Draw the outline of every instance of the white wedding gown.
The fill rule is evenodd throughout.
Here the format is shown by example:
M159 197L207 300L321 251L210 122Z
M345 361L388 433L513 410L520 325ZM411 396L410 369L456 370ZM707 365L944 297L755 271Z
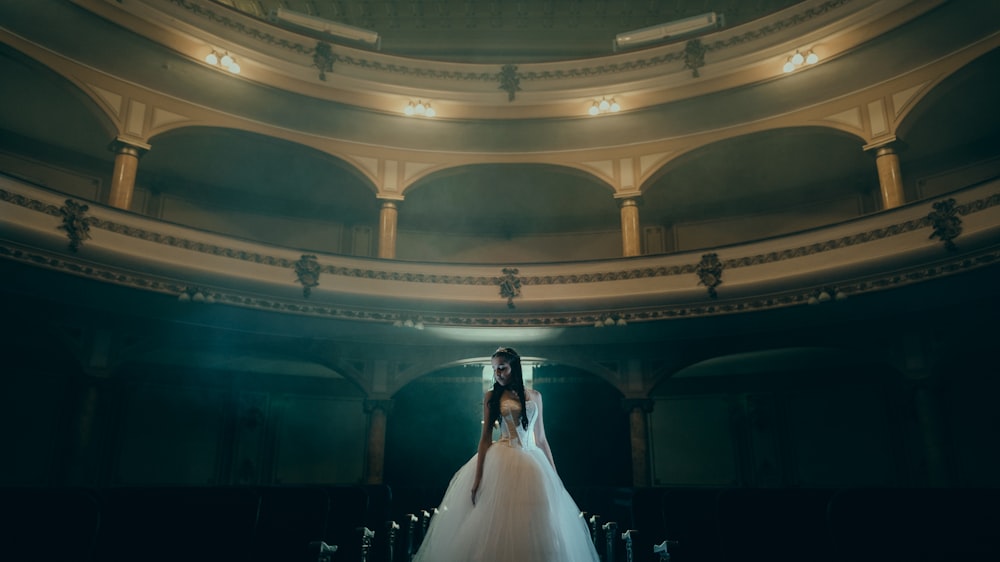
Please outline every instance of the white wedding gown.
M482 480L475 505L471 503L471 491L475 477L477 457L473 456L453 477L415 557L414 562L583 562L599 560L586 523L543 451L536 446L534 435L537 407L534 401L527 401L528 429L520 425L521 404L518 400L505 397L501 401L501 438L490 446L485 455Z

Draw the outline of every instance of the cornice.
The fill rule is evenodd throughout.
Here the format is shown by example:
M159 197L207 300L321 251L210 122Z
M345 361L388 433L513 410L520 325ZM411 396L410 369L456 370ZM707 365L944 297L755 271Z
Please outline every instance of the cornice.
M783 60L796 50L823 42L823 60L834 59L874 37L908 22L941 2L906 0L808 0L756 21L700 37L693 52L688 43L675 43L589 59L541 63L470 64L407 58L336 44L324 43L205 0L134 0L124 4L113 0L72 0L79 5L194 60L201 61L210 50L223 49L241 57L242 78L292 92L398 115L408 98L432 99L442 119L496 119L584 117L588 100L605 95L627 99L626 112L778 78ZM324 71L315 65L320 45L331 70ZM512 77L518 85L514 90L504 82ZM695 50L698 61L689 60Z
M0 228L0 258L132 288L180 297L199 293L218 304L344 320L450 326L568 326L640 322L748 312L808 304L821 290L848 296L893 288L992 265L1000 254L1000 179L941 198L914 204L837 225L767 240L697 252L606 261L551 264L488 264L466 265L427 264L332 255L319 255L228 238L173 225L94 204L70 206L64 196L0 176L0 200L6 219ZM310 284L295 276L306 259L317 268ZM69 224L85 225L86 236L73 238ZM960 228L944 229L941 209ZM705 268L706 259L715 263L716 269Z

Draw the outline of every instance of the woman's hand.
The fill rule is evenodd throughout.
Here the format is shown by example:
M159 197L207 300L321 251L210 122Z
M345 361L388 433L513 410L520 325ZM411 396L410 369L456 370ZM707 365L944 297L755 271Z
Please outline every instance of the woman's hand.
M472 504L475 506L477 493L480 486L480 482L477 480L474 484L472 488L471 494Z

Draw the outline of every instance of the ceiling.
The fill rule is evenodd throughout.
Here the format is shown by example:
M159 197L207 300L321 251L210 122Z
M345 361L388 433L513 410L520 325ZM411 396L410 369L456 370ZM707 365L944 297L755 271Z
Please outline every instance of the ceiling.
M479 0L392 0L377 2L365 0L217 0L221 4L265 20L277 7L377 32L381 39L381 51L396 55L454 61L477 62L514 58L521 61L557 60L610 55L616 34L714 12L723 16L723 26L730 27L748 22L798 3L803 0L529 0L515 1Z
M472 56L503 56L515 37L539 58L558 56L559 49L590 49L587 38L600 33L605 55L614 32L709 11L724 13L728 27L797 3L786 1L664 2L594 1L508 2L442 1L408 2L219 0L235 9L262 16L278 6L371 28L383 35L382 51L417 56L431 51ZM663 224L745 215L837 199L870 197L877 189L875 166L859 140L826 128L798 128L751 134L710 144L676 159L645 186L641 213L645 224ZM140 165L141 180L213 206L273 212L295 217L332 217L345 222L374 222L378 212L373 187L351 164L299 144L241 131L190 127L157 137ZM618 229L620 212L607 184L560 166L521 163L464 165L423 179L407 191L399 226L404 229L487 234ZM682 134L687 123L677 116L722 127L717 114L750 110L732 103L738 94L770 107L783 104L809 84L816 89L837 77L830 74L860 69L846 57L800 76L679 102L656 110L619 115L612 119L540 120L531 123L423 122L419 128L396 117L367 113L345 125L356 135L383 134L373 139L428 138L461 149L482 151L551 134L564 144L588 135L625 145L644 120L656 131ZM110 135L78 88L42 65L5 45L0 46L0 74L11 87L3 88L0 110L0 146L14 152L65 154L67 159L89 159L102 174L111 168ZM934 174L934 156L958 154L972 161L996 155L1000 128L1000 51L985 54L939 85L906 121L903 136L912 146L901 155L908 174ZM192 64L193 71L180 77L194 82L209 73L204 89L236 97L264 91L272 95L266 110L344 124L352 117L341 106L331 111L287 111L290 105L301 109L308 100L272 89L251 87ZM115 27L114 45L149 49L148 40ZM482 40L469 42L457 29L456 14L463 14L463 26L474 24ZM547 40L555 32L576 35L556 49ZM169 74L159 67L145 69L174 77L180 64L173 62ZM532 16L517 24L517 9L528 10ZM544 9L563 16L545 23ZM500 11L492 25L489 10Z

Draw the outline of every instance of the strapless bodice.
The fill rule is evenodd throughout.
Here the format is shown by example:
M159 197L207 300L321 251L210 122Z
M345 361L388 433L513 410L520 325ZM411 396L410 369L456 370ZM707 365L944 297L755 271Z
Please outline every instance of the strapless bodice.
M498 442L514 447L531 448L536 446L533 429L537 415L537 406L535 402L530 400L526 402L528 425L526 429L521 425L521 414L522 408L520 402L517 398L505 396L500 400L500 438Z

